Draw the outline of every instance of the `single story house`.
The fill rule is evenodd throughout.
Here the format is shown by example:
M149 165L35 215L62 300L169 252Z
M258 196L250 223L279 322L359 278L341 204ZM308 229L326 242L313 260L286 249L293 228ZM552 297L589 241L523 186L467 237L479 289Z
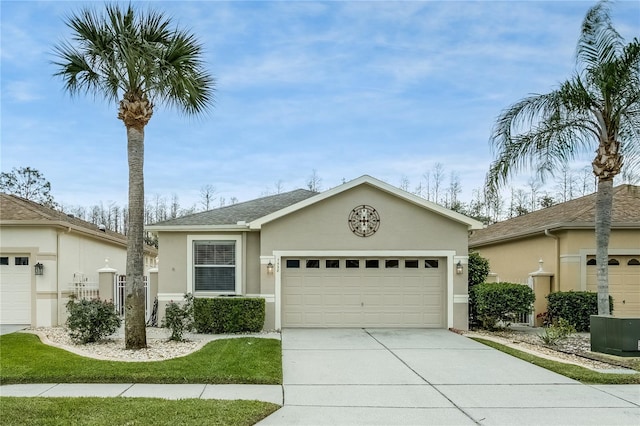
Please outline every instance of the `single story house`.
M520 282L527 279L528 274L539 269L539 261L543 260L543 270L551 275L551 291L597 291L595 256L596 252L595 227L596 194L592 194L491 225L484 229L472 231L468 247L489 260L491 272L497 275L497 280ZM640 186L621 185L614 188L614 193L609 251L609 291L614 300L614 316L640 316Z
M0 193L0 323L36 326L54 326L63 324L66 319L65 305L69 295L79 289L98 289L98 270L107 266L115 272L126 274L126 236L100 228L83 220L17 196ZM155 267L156 249L148 246L145 250L145 270Z
M425 327L466 329L468 325L467 267L469 230L482 228L481 223L368 176L364 176L321 193L300 189L219 208L147 226L147 230L157 233L159 244L158 286L159 316L163 315L166 304L171 300L181 300L185 293L192 293L195 297L242 296L265 298L266 304L265 329L280 329L284 327Z

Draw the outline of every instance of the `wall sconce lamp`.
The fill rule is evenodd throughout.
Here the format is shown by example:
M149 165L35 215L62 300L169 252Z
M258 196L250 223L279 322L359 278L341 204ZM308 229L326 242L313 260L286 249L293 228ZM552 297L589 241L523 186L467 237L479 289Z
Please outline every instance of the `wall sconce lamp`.
M39 262L34 265L35 273L35 275L43 275L44 273L44 265L41 263Z
M274 266L272 262L270 261L267 265L267 273L269 274L273 274L274 270Z
M456 265L456 275L457 273L459 275L463 273L463 264L462 266L461 261L458 261Z

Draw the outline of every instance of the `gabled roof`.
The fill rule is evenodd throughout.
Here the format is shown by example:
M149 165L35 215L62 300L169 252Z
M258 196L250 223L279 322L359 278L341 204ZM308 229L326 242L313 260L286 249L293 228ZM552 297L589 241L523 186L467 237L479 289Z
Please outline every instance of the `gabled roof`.
M595 193L521 216L493 224L484 229L474 231L469 239L469 248L525 237L533 234L562 229L595 229L596 193ZM631 185L619 185L613 189L612 228L633 228L640 229L640 187Z
M307 207L340 193L360 185L369 185L457 222L467 225L471 229L479 229L483 227L480 222L404 191L366 175L321 193L300 189L286 193L275 195L241 203L154 224L145 229L155 231L204 230L216 229L221 230L234 230L245 229L260 230L262 225Z
M122 234L108 230L101 231L96 225L60 211L54 209L14 195L4 193L0 193L0 226L52 226L75 231L100 240L108 241L126 247L127 241L127 237ZM145 251L155 252L156 248L145 246Z
M292 191L260 198L185 216L157 223L146 227L147 230L161 231L188 229L235 228L246 229L248 223L316 195L316 192L300 189Z
M259 229L264 224L333 196L340 193L361 185L368 185L388 193L397 197L455 221L466 225L471 229L482 229L482 223L466 216L453 211L434 203L400 189L367 175L365 175L345 183L300 202L251 222L250 225L251 229Z

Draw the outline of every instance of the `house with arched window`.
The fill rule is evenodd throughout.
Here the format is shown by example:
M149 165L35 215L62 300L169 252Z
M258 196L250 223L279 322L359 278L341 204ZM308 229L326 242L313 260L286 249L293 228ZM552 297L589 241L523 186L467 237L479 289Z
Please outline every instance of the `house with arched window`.
M551 277L551 291L597 291L595 228L596 193L494 224L484 229L471 231L468 247L489 260L493 280L523 282L531 272L539 272L540 268ZM609 248L609 292L614 301L614 317L640 317L640 186L621 185L614 188L611 234Z

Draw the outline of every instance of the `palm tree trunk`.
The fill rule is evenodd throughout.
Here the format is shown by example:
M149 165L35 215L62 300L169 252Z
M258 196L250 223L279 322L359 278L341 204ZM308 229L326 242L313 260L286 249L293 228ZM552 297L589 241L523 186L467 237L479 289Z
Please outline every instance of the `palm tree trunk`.
M610 315L609 302L608 277L608 250L611 226L611 220L613 200L613 178L608 179L598 179L598 186L596 202L595 222L596 242L597 287L598 315Z
M127 272L125 310L125 348L130 349L140 349L146 347L145 311L145 292L143 280L143 263L144 247L143 243L144 211L144 179L143 174L144 152L144 127L136 126L127 126L129 177L129 214L127 242Z

